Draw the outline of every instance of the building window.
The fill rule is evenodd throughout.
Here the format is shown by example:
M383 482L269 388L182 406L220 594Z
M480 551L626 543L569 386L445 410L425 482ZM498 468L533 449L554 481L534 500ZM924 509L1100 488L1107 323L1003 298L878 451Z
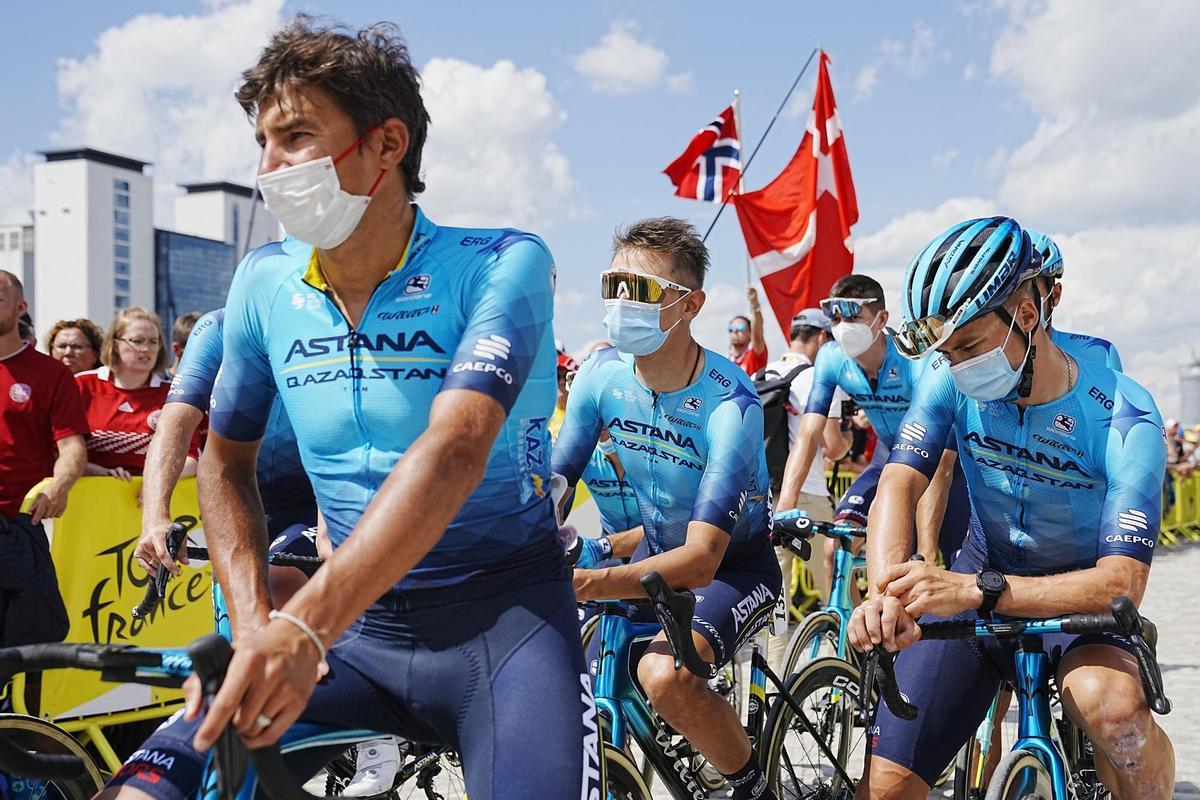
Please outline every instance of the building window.
M130 281L126 278L114 278L114 287L116 291L126 293L130 292Z
M122 294L114 294L114 305L117 310L129 307L129 299L128 295Z
M9 233L9 249L18 250L20 246L19 237L19 233L15 231Z
M128 259L130 256L130 251L128 246L118 244L114 246L114 255L118 258Z
M114 230L114 237L117 241L128 242L129 240L129 229L121 227L116 227Z
M129 195L118 193L114 195L114 202L116 207L128 209L129 207Z
M129 184L127 181L116 179L114 179L113 186L115 191L125 192L129 192Z
M116 275L121 275L125 276L129 275L129 266L128 262L122 261L114 261L114 271Z
M123 224L128 225L130 222L130 217L128 211L114 210L114 222L118 224Z

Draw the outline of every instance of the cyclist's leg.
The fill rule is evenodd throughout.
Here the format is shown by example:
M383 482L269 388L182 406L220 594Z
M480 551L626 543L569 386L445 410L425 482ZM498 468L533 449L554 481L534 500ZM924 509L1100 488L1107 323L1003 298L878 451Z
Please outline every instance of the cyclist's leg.
M1005 651L997 642L981 640L932 640L918 642L897 656L895 665L898 688L919 710L917 719L909 721L901 720L890 713L885 704L879 702L868 738L869 759L864 777L856 796L878 798L923 798L965 741L972 735L986 714L1004 673ZM953 567L955 572L973 572L981 556L967 546ZM958 617L975 618L975 612L965 612ZM921 621L938 619L930 616Z
M736 712L728 701L709 689L706 681L685 670L676 671L669 646L660 635L638 663L638 677L655 710L680 733L724 775L732 775L742 768L750 757L750 746ZM696 589L697 603L692 625L693 635L700 657L721 666L735 656L740 645L769 621L781 584L778 565L770 548L764 545L759 552L754 552L747 558L727 558L710 585Z
M600 740L590 681L583 660L574 593L569 581L559 579L498 591L485 599L411 613L414 631L420 638L418 651L407 673L408 698L461 754L469 796L474 800L501 800L520 797L561 798L599 796ZM466 638L458 633L469 625L478 632Z
M1171 742L1154 720L1144 698L1136 661L1124 639L1115 636L1046 637L1047 650L1063 640L1069 640L1057 671L1063 707L1074 722L1082 728L1091 740L1096 753L1095 766L1103 782L1120 798L1166 798L1172 796L1175 773L1174 754Z

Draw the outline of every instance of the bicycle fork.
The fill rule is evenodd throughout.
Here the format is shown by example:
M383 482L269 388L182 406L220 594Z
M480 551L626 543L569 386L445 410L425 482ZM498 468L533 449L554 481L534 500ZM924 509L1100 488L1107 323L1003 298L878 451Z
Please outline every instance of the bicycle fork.
M1018 740L1012 749L1025 749L1035 754L1050 773L1054 796L1063 800L1069 798L1065 764L1062 756L1050 737L1052 721L1049 700L1049 689L1051 676L1050 659L1043 649L1041 636L1023 636L1020 647L1014 655L1016 677L1015 688L1018 701Z

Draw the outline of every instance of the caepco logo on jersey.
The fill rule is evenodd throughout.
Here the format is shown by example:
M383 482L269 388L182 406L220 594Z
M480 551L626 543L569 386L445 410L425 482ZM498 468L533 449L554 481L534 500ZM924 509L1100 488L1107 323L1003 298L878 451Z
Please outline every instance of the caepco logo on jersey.
M495 373L498 378L508 385L513 384L513 376L506 368L497 362L507 362L511 351L512 341L495 333L487 337L482 337L477 340L472 351L473 355L483 360L457 363L453 368L453 372L458 373L466 371L489 373Z

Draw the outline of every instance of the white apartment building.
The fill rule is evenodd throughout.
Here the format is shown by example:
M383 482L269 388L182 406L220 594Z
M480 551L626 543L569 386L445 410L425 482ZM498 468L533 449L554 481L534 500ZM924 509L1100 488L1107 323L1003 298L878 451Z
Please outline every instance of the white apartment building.
M175 199L175 231L231 244L239 256L247 249L251 249L282 238L278 222L269 214L260 196L255 203L256 192L250 187L226 181L180 184L186 193Z

